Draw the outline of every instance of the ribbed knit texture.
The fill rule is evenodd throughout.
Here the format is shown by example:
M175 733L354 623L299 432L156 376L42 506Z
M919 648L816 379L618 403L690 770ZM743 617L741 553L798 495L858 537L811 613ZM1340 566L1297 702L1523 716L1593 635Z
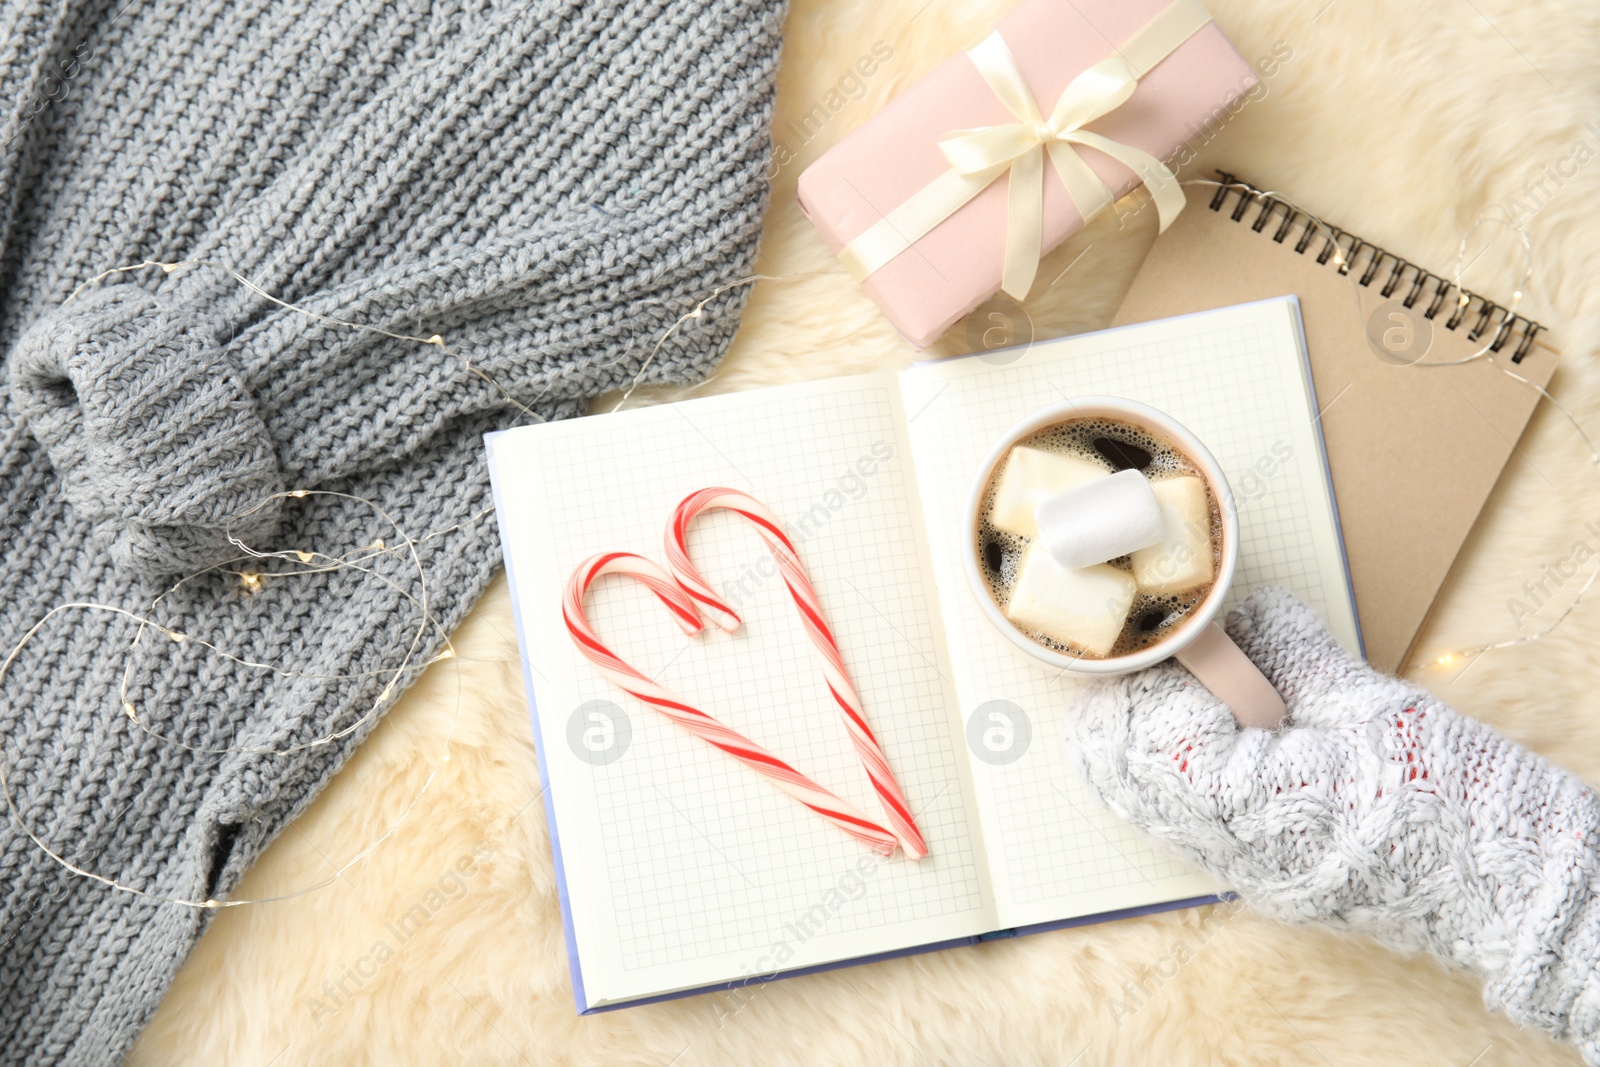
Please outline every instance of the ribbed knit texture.
M1206 867L1259 911L1287 921L1318 922L1369 934L1397 948L1430 951L1483 977L1488 1005L1578 1046L1590 1064L1600 1064L1600 799L1579 780L1409 684L1374 671L1342 650L1311 611L1280 589L1257 591L1229 620L1228 631L1285 697L1290 717L1278 733L1246 729L1181 667L1169 665L1097 686L1087 693L1069 731L1070 747L1089 785L1111 809Z
M0 567L3 648L57 604L93 600L141 611L176 578L238 555L229 534L259 549L348 554L397 532L367 506L318 494L256 506L277 490L331 489L376 501L413 538L468 520L490 506L480 435L527 418L446 350L316 322L207 267L118 273L67 297L99 272L145 260L205 260L235 269L273 296L320 313L405 334L435 335L545 419L581 414L588 398L634 379L661 332L714 288L750 273L764 205L771 100L782 0L541 0L517 5L409 0L201 0L197 3L0 0ZM206 750L291 748L357 722L382 696L419 623L415 603L356 569L247 588L224 567L186 584L155 610L162 622L241 656L300 672L289 678L232 665L197 645L147 637L129 654L134 624L102 613L74 612L52 619L0 685L0 750L21 817L56 851L86 868L165 897L222 898L264 846L316 793L370 728L285 756ZM0 816L0 1064L116 1064L144 1024L211 913L143 900L65 872ZM425 662L489 582L500 554L490 518L420 544L435 618L417 654ZM705 375L731 340L745 289L721 295L656 355L644 380L683 383ZM419 591L408 556L396 551L369 564L406 591ZM124 716L117 686L131 654L130 700L161 741Z

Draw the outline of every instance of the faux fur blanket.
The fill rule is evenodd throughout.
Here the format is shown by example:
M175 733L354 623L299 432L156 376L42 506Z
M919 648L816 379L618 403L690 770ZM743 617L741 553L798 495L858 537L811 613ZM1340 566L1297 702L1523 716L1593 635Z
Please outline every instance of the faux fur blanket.
M763 1064L1204 1064L1576 1063L1574 1053L1485 1012L1475 982L1423 958L1403 958L1356 939L1274 925L1241 908L1216 907L1052 933L773 983L737 998L715 995L579 1019L573 1009L546 826L508 599L499 584L456 636L459 659L432 666L328 789L247 877L239 895L266 896L323 881L387 828L433 772L438 778L394 834L328 886L287 901L220 913L130 1059L130 1064ZM1264 94L1234 117L1181 176L1207 176L1218 166L1250 177L1412 259L1447 268L1479 211L1490 208L1527 226L1537 265L1522 308L1553 327L1564 357L1554 394L1600 434L1600 213L1600 9L1585 1L1210 0L1218 20L1249 60L1278 57ZM1010 4L983 0L795 0L788 24L775 137L780 146L761 270L735 350L706 392L906 364L910 351L829 256L794 204L795 178L806 163L953 51L975 45ZM1527 631L1556 616L1588 572L1570 561L1600 555L1600 473L1573 429L1547 403L1533 421L1453 575L1422 647L1424 656L1516 635L1525 582L1548 590ZM1414 675L1449 702L1600 783L1600 589L1546 639ZM1041 337L1104 323L1153 235L1097 223L1052 257L1051 278L1090 244L1093 252L1028 306ZM1517 284L1518 246L1492 225L1475 238L1467 287L1505 298ZM397 927L420 904L429 918ZM438 764L447 733L453 757Z

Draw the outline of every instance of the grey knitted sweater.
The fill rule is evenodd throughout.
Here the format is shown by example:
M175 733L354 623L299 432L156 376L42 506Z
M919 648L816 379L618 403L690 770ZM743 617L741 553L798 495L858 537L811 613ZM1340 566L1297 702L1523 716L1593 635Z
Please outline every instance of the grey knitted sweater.
M67 298L99 272L145 260L204 260L236 269L278 299L397 333L437 335L544 419L580 414L587 399L638 374L655 338L709 290L750 272L764 203L772 80L779 44L782 0L536 0L520 4L407 0L0 0L0 573L0 644L6 649L53 606L91 600L143 611L176 577L239 555L226 530L259 548L347 554L395 531L368 506L328 495L287 498L235 517L283 489L332 489L375 501L414 538L468 519L490 506L480 434L527 418L446 350L312 321L207 267L116 273ZM191 642L146 639L130 654L130 620L78 610L51 619L0 684L0 753L21 820L75 865L161 897L222 898L268 841L307 804L367 731L285 756L265 755L337 732L386 702L383 693L419 622L415 602L356 569L247 588L226 567L185 585L155 609L161 622L249 660L284 664L292 677L235 666ZM10 812L0 817L0 1063L114 1064L136 1037L212 912L148 901L65 871L26 837ZM492 521L481 520L420 544L433 614L447 632L484 590L499 557ZM710 369L734 331L743 289L718 298L654 358L646 380L687 382ZM405 591L418 592L415 568L397 551L369 564ZM124 716L118 684L131 655L128 700L159 740ZM420 657L441 647L430 629Z

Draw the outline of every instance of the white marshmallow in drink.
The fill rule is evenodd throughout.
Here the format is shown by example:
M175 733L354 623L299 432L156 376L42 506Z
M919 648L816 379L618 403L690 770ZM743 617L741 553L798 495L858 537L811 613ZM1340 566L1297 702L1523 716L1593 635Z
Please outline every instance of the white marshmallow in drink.
M1040 540L1057 564L1068 569L1082 568L1116 559L1161 541L1164 533L1163 512L1147 478L1138 470L1128 469L1086 483L1042 501L1035 514Z
M1189 592L1213 580L1214 570L1210 509L1203 480L1192 474L1151 482L1151 489L1161 508L1163 532L1159 542L1131 553L1133 575L1140 593L1159 595Z
M997 482L988 521L997 529L1028 538L1037 537L1036 510L1043 501L1091 481L1110 476L1110 466L1088 459L1029 446L1018 446L1009 451Z
M1136 584L1129 572L1107 564L1075 569L1061 567L1038 542L1029 546L1004 613L1020 628L1037 632L1067 646L1098 657L1110 654L1124 626L1135 595Z

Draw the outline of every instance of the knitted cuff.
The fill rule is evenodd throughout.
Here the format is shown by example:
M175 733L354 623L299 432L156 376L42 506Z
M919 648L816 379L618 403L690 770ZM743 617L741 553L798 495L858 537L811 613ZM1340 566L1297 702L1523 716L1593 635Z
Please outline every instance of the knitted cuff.
M133 284L113 284L78 295L33 325L17 346L11 365L11 385L18 409L48 453L74 511L95 527L117 565L145 575L167 575L201 569L240 554L229 535L253 545L275 532L281 501L267 498L285 488L275 452L253 402L215 340L213 330L189 308L177 308Z
M1514 886L1511 892L1526 900L1526 911L1518 920L1503 964L1492 968L1484 999L1492 1007L1502 1007L1520 1022L1540 1028L1579 1047L1588 1063L1600 1065L1600 804L1592 790L1562 773L1559 787L1539 805L1535 840L1539 849L1536 880L1531 886Z
M1557 980L1562 983L1561 998L1567 1003L1565 1037L1577 1046L1587 1063L1600 1067L1600 884L1590 884L1585 901L1579 904L1564 944L1564 951Z

